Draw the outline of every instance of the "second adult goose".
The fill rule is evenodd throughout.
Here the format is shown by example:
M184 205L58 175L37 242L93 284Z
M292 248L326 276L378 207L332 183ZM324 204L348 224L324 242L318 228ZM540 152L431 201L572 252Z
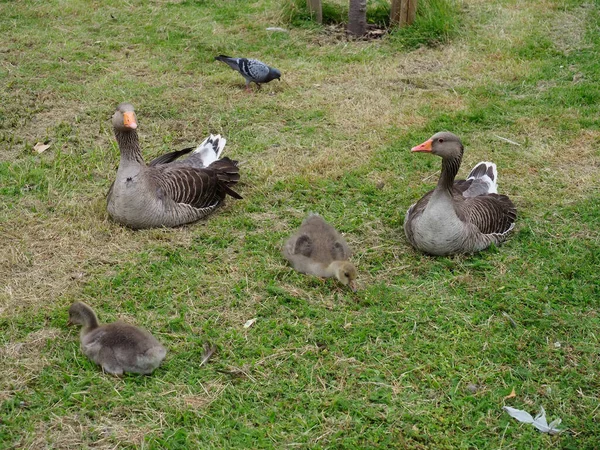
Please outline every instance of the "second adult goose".
M448 132L439 132L420 145L412 148L412 152L428 152L442 157L442 170L437 186L409 208L405 216L404 229L408 240L418 250L435 255L445 255L476 252L503 241L514 226L516 218L516 207L506 195L497 195L497 172L495 164L488 162L480 162L471 171L466 180L455 181L462 159L464 149L459 137Z
M135 229L177 226L198 220L208 215L220 205L227 195L237 199L243 198L230 188L239 181L239 171L237 162L226 157L219 159L226 142L223 137L211 135L184 160L179 161L175 160L192 149L187 149L167 154L157 158L147 166L142 157L137 132L137 121L133 106L124 102L117 107L112 120L116 139L120 150L121 156L116 178L108 193L107 200L108 213L116 221Z

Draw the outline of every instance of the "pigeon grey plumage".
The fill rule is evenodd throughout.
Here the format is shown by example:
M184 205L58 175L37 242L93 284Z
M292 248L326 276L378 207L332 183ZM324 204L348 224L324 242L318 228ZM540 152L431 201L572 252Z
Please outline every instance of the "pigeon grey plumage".
M274 79L280 79L282 73L277 69L273 68L258 60L243 58L236 58L223 55L219 55L214 59L225 63L233 69L239 72L246 79L246 91L250 90L249 84L252 82L256 83L259 88L261 83L266 83L271 81Z

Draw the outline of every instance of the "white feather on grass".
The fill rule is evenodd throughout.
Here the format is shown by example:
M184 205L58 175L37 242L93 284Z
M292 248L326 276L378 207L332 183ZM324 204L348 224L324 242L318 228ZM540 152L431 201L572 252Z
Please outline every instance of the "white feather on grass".
M523 423L529 423L539 430L539 431L553 435L561 433L564 429L557 428L560 424L562 420L558 418L548 424L546 418L546 414L543 406L540 406L540 412L533 418L528 412L507 406L502 408L512 417Z

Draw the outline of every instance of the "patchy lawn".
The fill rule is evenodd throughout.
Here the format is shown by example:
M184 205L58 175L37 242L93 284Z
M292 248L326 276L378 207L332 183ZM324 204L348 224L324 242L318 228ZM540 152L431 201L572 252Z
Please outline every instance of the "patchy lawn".
M458 26L435 46L414 46L416 38L432 44L426 19L412 32L396 32L377 40L350 42L329 29L294 21L281 0L232 1L41 1L0 2L0 304L0 448L148 447L153 448L541 448L596 448L600 434L599 392L600 208L598 181L600 165L600 3L596 0L464 0L449 9ZM104 200L119 160L109 118L122 100L135 105L146 160L165 152L199 143L209 133L220 133L228 139L225 155L242 161L241 201L231 201L208 219L186 227L133 232L108 220ZM415 253L405 240L402 225L406 209L436 183L441 160L409 149L443 128L458 134L467 146L461 176L482 159L498 164L500 191L511 196L520 211L516 229L504 246L472 256L433 258ZM78 331L66 327L68 305L77 299L91 304L103 322L122 318L147 328L170 349L164 364L151 376L106 376L79 352ZM354 250L361 289L355 294L335 284L292 272L280 255L280 245L309 212L319 212L343 233ZM281 70L284 78L246 95L242 77L212 58L220 53L258 58ZM550 420L560 417L567 432L550 437L514 420L501 410L504 404L536 413L543 404ZM216 343L219 351L207 365L199 368L204 341ZM46 140L51 146L39 155L32 147ZM266 31L271 25L286 28L287 32ZM250 329L242 326L250 318L258 318Z

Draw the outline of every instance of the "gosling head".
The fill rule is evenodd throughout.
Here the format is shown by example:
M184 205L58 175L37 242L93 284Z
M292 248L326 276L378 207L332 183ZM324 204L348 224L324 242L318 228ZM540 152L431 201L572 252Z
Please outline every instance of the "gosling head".
M357 290L355 281L357 277L357 271L355 267L351 262L347 261L335 261L334 271L335 277L344 285L349 286L354 293Z
M92 308L86 304L82 302L74 302L69 309L69 316L68 325L80 325L86 328L94 327L98 326L97 318Z
M127 103L122 103L118 105L118 106L112 118L112 121L114 129L120 131L131 131L137 129L137 121L135 113L134 108L131 104Z
M443 158L454 158L458 156L461 157L464 150L461 140L455 135L449 132L438 132L429 139L421 144L412 148L410 152L428 152Z

